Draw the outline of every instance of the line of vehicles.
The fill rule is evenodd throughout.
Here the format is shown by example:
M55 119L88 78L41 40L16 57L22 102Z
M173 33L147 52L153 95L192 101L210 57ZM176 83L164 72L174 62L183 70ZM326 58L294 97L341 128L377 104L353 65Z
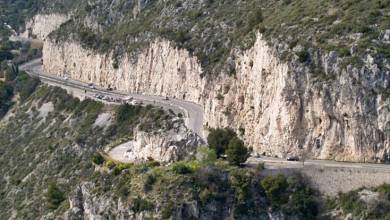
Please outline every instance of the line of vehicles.
M130 96L123 98L115 98L108 95L104 95L98 93L94 95L94 98L105 101L110 102L115 102L125 104L125 103L133 105L142 105L143 103L142 101L136 100L132 97ZM96 89L96 86L92 83L88 83L88 87L91 89ZM115 89L110 86L109 86L105 89L108 91L112 91ZM170 100L168 96L162 98L163 101L168 101ZM64 79L67 80L68 78ZM86 90L85 91L86 93Z
M138 105L142 105L144 103L141 101L133 99L135 98L129 97L121 98L117 98L107 95L100 94L96 94L95 93L94 98L105 101L110 102L112 102L124 104Z

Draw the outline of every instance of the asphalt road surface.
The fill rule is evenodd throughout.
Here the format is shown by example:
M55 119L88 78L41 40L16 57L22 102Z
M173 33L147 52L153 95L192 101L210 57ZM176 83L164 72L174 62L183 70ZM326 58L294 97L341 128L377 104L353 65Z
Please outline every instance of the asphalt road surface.
M203 126L203 108L199 104L177 99L169 98L169 100L165 100L165 97L148 95L127 93L122 91L108 91L104 88L96 86L94 88L90 88L87 83L71 79L67 79L50 74L44 73L40 59L36 59L24 64L19 67L22 70L33 76L39 77L41 81L46 83L64 88L79 96L86 96L92 98L94 98L96 94L100 94L116 98L122 99L126 97L132 97L134 100L141 101L145 104L149 104L161 107L167 110L172 109L176 114L181 113L184 115L186 126L190 129L197 133L200 137L205 138Z
M81 96L87 96L93 98L97 94L107 95L114 98L123 98L131 96L136 100L141 101L145 104L151 104L155 106L159 106L167 110L171 109L176 113L182 113L185 117L185 121L188 128L194 131L203 138L205 138L206 134L203 128L203 108L198 104L182 100L170 98L169 100L165 100L165 97L139 94L132 94L121 91L108 91L103 88L97 87L94 89L90 88L87 83L70 79L66 79L46 73L43 71L40 59L37 59L20 66L20 69L26 71L29 75L37 76L44 82L52 85L59 86L68 90ZM372 169L379 169L390 170L390 165L386 164L357 163L341 162L324 160L306 160L304 166L311 165L326 167L342 167L349 168ZM296 168L303 167L302 161L287 161L287 159L267 157L250 157L246 163L251 166L261 163L265 163L266 167L273 168Z
M282 158L264 157L252 157L247 160L247 165L252 166L260 163L264 163L267 168L272 168L276 169L281 168L301 168L304 166L313 166L330 167L347 168L368 169L372 169L390 171L390 164L386 164L364 163L342 162L326 160L310 160L300 161L288 161Z

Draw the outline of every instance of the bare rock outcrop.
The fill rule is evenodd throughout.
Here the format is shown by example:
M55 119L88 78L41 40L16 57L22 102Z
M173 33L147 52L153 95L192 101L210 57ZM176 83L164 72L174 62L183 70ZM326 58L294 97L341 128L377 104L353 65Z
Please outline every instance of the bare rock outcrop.
M191 158L196 152L197 147L205 143L196 133L191 131L181 122L175 122L171 130L165 131L147 132L138 130L134 131L134 140L132 140L115 147L109 151L109 155L115 160L123 162L140 162L152 159L159 162L172 162Z
M26 26L26 30L21 35L22 37L27 38L33 37L41 40L45 40L48 35L53 31L57 29L58 27L69 19L67 15L61 14L36 14L31 20L27 22Z
M246 51L232 51L232 62L236 73L233 77L222 73L218 76L203 76L202 68L197 59L184 50L175 48L173 44L163 39L158 39L136 57L126 54L117 60L112 53L100 54L84 48L72 40L59 44L47 38L43 51L44 68L49 73L60 75L68 74L72 78L105 86L109 85L128 92L178 97L201 104L204 108L204 124L210 127L221 127L228 126L237 130L249 146L253 147L256 152L277 155L283 157L290 154L296 154L303 149L315 158L351 161L389 161L390 151L390 100L384 91L390 86L390 77L389 64L387 60L368 55L364 57L365 63L360 67L349 65L343 66L342 61L335 52L325 53L313 50L309 53L311 61L322 69L320 73L316 72L307 65L298 61L298 57L294 55L291 61L283 61L278 55L287 50L281 42L272 47L259 34L253 48Z

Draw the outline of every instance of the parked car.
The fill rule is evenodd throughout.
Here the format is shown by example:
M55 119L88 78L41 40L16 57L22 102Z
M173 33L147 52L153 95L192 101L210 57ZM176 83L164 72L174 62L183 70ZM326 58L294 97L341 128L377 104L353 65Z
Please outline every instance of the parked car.
M133 100L129 103L132 105L137 105L142 104L140 102L136 100Z
M299 161L299 157L297 156L289 156L285 159L288 161Z
M104 96L100 94L97 94L96 93L95 98L99 99L103 99Z
M130 101L133 100L133 97L128 96L128 97L123 98L122 100L126 102L126 101Z

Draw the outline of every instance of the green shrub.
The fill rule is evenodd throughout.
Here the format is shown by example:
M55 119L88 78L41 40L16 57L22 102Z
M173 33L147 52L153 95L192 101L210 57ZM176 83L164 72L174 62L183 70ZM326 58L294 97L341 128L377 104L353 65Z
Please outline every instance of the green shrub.
M117 123L125 123L133 119L140 113L141 109L141 107L139 106L134 106L127 104L126 104L119 106L119 107L116 112L116 119Z
M146 175L146 176L144 184L144 188L143 186L145 192L150 191L152 189L153 185L156 181L157 180L156 176L152 174L150 174Z
M22 101L27 99L33 92L38 85L39 83L39 79L31 77L24 72L19 72L18 76L16 78L16 84L15 86L16 90L19 94Z
M383 197L384 198L388 200L390 203L390 184L384 184L380 186L379 186L377 190Z
M0 62L1 62L5 60L9 60L13 59L13 55L10 51L2 49L1 47L0 49Z
M245 148L244 142L237 137L235 137L231 140L230 141L228 147L226 151L227 157L227 159L231 165L235 165L238 166L245 162L248 158L250 154L250 153L246 146Z
M140 197L135 197L137 198L132 199L132 210L136 213L153 209L153 207L154 207L152 203Z
M172 201L168 201L168 203L162 210L162 219L170 219L170 218L172 215L173 214L175 205L174 204Z
M263 17L261 9L256 9L256 10L251 12L249 16L248 25L248 31L251 31L255 26L263 21Z
M197 152L196 156L197 160L205 164L211 165L209 164L214 164L217 159L217 155L214 149L209 148L205 146L204 146L197 148Z
M184 162L178 162L174 164L172 168L173 171L178 174L188 174L192 173L192 171L190 167Z
M365 210L365 204L360 199L357 191L352 191L344 194L340 194L339 197L340 204L345 213L351 213L358 216L359 214L360 216L361 212Z
M18 66L17 65L13 65L9 67L8 66L3 70L4 72L6 82L9 82L15 80L19 72Z
M49 210L50 209L56 210L58 207L65 199L64 193L59 189L55 182L50 182L48 188L47 196L46 196Z
M111 160L109 160L105 162L105 166L110 169L112 169L117 165Z
M243 169L236 169L231 172L231 183L235 190L236 194L236 198L238 202L244 202L248 201L251 197L251 185L252 177L250 173Z
M92 158L93 163L98 164L96 165L101 165L103 164L105 160L103 156L99 153L95 153Z
M118 189L118 191L117 191L120 197L122 198L126 198L129 194L129 187L125 184L121 184Z
M302 185L301 189L294 192L290 195L289 201L288 208L285 208L285 211L294 215L294 214L299 216L299 219L308 219L306 220L314 219L318 214L319 210L318 205L316 200L313 196L313 194L310 189Z
M202 190L199 194L199 198L202 204L205 204L210 201L214 199L215 199L216 195L211 191L208 189L206 188Z
M228 129L224 129L218 128L216 129L210 129L209 136L208 134L207 141L208 143L210 148L215 150L217 154L218 158L219 157L225 153L225 151L229 144L230 140L232 140L235 136L236 138L236 134L233 130L226 128Z
M13 95L13 87L1 81L0 82L0 118L6 114L11 105L11 99Z
M301 50L303 51L297 52L297 54L299 62L304 63L308 62L310 58L310 54L305 50Z
M288 196L286 195L288 184L284 176L280 174L279 175L273 176L268 176L261 181L261 185L263 189L264 189L268 199L270 202L272 207L276 207L279 208L280 206L288 202Z
M132 164L122 163L118 163L120 164L115 164L114 169L113 171L114 175L119 175L123 170L130 169L132 166Z

